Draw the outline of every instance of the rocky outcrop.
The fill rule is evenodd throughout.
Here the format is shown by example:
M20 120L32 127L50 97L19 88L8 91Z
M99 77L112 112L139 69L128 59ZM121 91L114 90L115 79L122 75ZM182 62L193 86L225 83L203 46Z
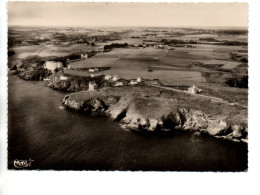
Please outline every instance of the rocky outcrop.
M88 88L88 80L81 80L70 76L66 77L69 79L64 80L60 79L63 74L63 73L61 70L60 72L52 74L48 79L46 82L46 84L47 86L52 88L56 90L62 91L75 92L83 90L87 90Z
M239 123L239 120L235 121L230 120L230 114L235 114L232 112L228 114L228 110L222 114L211 115L200 110L183 106L178 104L170 98L159 98L151 94L147 96L144 89L141 93L133 87L133 91L121 89L120 91L114 88L110 88L97 91L83 91L67 95L63 99L63 104L68 107L77 110L81 110L95 112L99 112L104 114L115 120L120 121L122 127L137 131L147 131L151 132L168 131L191 131L205 133L217 137L237 141L242 141L247 142L247 125L243 123ZM235 118L239 118L239 116L235 116Z
M27 80L35 80L37 81L42 80L46 77L48 77L51 73L50 71L41 67L36 67L34 68L30 68L32 69L21 71L17 71L19 72L18 76L22 79Z

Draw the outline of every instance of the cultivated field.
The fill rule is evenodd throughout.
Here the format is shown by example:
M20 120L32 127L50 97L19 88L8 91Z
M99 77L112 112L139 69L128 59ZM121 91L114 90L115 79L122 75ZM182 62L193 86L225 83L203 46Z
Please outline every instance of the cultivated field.
M93 49L93 46L90 46L86 44L75 44L68 46L48 45L40 45L22 46L13 48L14 52L16 53L14 57L19 58L25 58L29 56L36 55L40 56L41 57L55 56L59 57L68 55L70 54L88 50Z
M242 63L231 58L231 53L239 53L241 51L246 51L247 48L240 46L230 46L204 45L197 45L193 48L188 48L180 47L173 50L160 49L152 47L142 48L120 48L114 49L110 52L101 53L89 59L70 63L71 69L78 68L103 67L111 67L111 69L101 72L104 74L117 75L122 78L129 79L133 79L140 76L146 79L159 79L164 85L193 85L204 86L206 83L205 77L201 73L210 72L215 72L216 67L231 70ZM88 76L90 74L81 72L80 75ZM199 63L201 66L194 66L194 63ZM73 76L77 73L73 72ZM214 83L217 82L215 78Z

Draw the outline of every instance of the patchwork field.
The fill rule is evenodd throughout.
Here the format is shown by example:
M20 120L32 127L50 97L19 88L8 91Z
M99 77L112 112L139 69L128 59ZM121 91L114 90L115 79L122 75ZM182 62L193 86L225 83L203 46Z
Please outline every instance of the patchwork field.
M202 73L214 71L214 68L220 68L231 70L242 63L231 58L231 53L239 53L241 51L246 51L247 48L240 46L228 46L206 45L202 45L198 45L194 48L187 48L181 47L174 50L159 49L154 47L140 48L120 48L114 49L110 52L104 52L86 60L73 62L69 64L72 69L79 68L102 67L111 67L111 69L101 72L104 74L117 75L122 78L129 79L133 79L140 76L146 79L158 79L165 85L194 85L203 86L206 82L205 78ZM78 75L85 76L90 75L86 72L80 72ZM200 63L200 67L193 66L194 63ZM70 74L77 75L77 72L75 71Z

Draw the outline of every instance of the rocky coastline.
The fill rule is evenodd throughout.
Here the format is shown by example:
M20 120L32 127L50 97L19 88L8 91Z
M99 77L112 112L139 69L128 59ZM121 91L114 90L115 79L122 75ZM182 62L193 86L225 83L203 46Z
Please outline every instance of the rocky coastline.
M109 87L101 89L97 91L82 91L66 95L62 100L63 104L69 108L76 110L80 110L100 113L120 122L121 126L134 131L155 132L173 132L178 131L185 132L189 131L199 133L204 133L219 138L227 139L237 142L248 142L247 110L244 108L237 108L238 105L231 105L217 102L193 96L172 91L163 90L149 86L132 87L128 86L127 87L111 88Z

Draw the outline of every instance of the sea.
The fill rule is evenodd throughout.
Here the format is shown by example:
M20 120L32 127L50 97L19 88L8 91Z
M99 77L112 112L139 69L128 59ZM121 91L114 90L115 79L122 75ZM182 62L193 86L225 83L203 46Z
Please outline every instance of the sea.
M43 81L27 81L20 79L14 75L8 75L8 169L19 170L93 170L112 171L116 170L123 171L235 171L246 171L248 167L248 148L246 143L238 143L209 136L190 133L140 133L121 128L119 123L108 118L94 113L89 113L69 109L63 106L61 100L67 93L54 90L46 86ZM14 165L15 160L19 161L31 159L29 166L18 167Z

